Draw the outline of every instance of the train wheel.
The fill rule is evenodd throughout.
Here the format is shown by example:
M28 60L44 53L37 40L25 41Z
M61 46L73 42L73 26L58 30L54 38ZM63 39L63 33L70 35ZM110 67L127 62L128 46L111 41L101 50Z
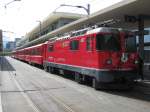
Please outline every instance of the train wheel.
M49 72L53 74L54 72L54 68L53 67L49 67Z
M80 74L76 72L75 73L75 80L76 82L81 84L83 82L82 79L81 74Z
M99 89L99 84L97 80L95 79L97 78L93 78L92 81L92 87L97 90Z
M48 72L49 71L47 66L44 66L44 71Z
M31 65L34 66L36 66L34 65L36 64L31 62Z
M31 65L31 64L30 60L28 63Z

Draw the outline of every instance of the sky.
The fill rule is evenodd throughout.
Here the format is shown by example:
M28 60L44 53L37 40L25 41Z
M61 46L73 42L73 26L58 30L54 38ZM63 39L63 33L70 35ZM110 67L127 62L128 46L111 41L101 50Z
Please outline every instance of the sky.
M42 21L45 17L46 17L62 4L75 5L81 5L86 7L88 3L91 5L91 13L93 13L97 11L107 7L118 2L123 1L121 0L26 0L16 1L9 4L8 3L14 0L0 0L0 29L7 32L3 32L4 37L4 41L13 40L17 37L21 37L25 35L26 33L30 31L36 26L39 24L38 20ZM82 9L75 8L69 7L61 7L55 11L58 12L69 12L82 14L86 14L86 11ZM5 6L6 4L6 8Z

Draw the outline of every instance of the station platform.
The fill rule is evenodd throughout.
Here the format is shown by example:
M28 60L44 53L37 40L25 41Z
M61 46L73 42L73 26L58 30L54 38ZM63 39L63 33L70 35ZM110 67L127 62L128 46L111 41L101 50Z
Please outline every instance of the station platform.
M8 57L2 57L0 61L1 62L0 67L0 106L1 112L150 112L150 89L148 80L139 80L136 85L134 89L129 91L105 90L101 90L95 91L91 86L83 85L79 84L74 81L55 74L51 74L44 71L43 69L32 66L28 64L12 58Z

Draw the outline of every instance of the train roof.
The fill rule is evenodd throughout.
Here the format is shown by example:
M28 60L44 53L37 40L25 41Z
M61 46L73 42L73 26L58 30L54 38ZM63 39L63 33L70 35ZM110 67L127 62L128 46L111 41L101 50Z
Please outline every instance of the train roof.
M117 28L105 27L102 27L94 29L87 31L88 32L85 34L90 34L103 32L108 33L119 33L119 29Z
M75 31L72 31L66 34L59 37L55 37L48 40L52 42L54 41L67 39L74 38L79 36L91 34L103 32L104 33L119 33L119 29L117 28L106 27L102 27L96 28L89 27L87 28Z
M45 42L34 46L33 46L25 48L23 49L26 50L32 48L40 47L41 46L48 43L48 41Z

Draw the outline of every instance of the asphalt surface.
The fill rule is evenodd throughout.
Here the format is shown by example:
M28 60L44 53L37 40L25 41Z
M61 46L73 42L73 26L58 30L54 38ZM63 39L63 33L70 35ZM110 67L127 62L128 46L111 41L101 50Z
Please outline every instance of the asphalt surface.
M145 86L138 84L137 85L134 90L130 91L105 90L101 90L97 91L90 87L85 85L81 85L69 79L64 78L57 75L52 74L48 73L41 69L11 58L10 57L6 57L0 60L0 112L150 112L150 95L149 86Z

